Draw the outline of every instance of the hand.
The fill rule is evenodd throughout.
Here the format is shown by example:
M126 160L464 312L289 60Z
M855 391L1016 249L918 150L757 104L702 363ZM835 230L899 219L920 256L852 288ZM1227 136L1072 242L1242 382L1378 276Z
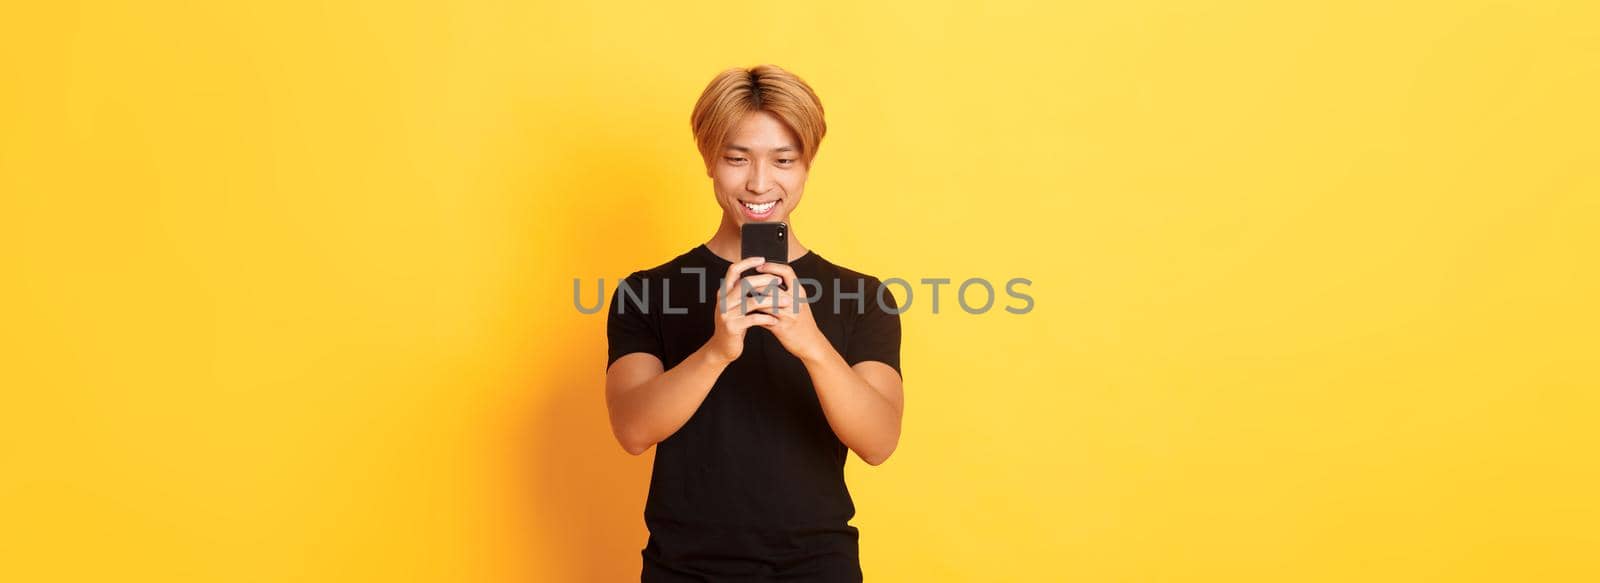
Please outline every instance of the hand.
M744 259L730 266L725 274L715 310L713 335L706 345L713 356L727 364L735 360L742 354L746 330L751 326L776 324L777 318L772 315L755 311L758 302L743 298L739 275L745 270L764 263L764 258L755 257ZM753 281L752 285L763 284L768 280ZM756 275L747 280L766 276Z
M759 303L756 309L774 317L774 321L757 323L773 332L788 352L805 361L813 361L833 348L817 326L807 300L805 286L799 284L795 273L789 265L777 263L762 263L756 268L761 273L745 279L750 281L763 277L779 276L789 291L777 292L776 306L771 299L765 299ZM759 288L763 283L752 283Z

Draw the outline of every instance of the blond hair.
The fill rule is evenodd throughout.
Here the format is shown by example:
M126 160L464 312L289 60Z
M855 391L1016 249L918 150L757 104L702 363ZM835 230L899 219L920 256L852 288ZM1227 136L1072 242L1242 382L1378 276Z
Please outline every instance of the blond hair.
M809 85L797 76L775 65L765 64L746 69L734 68L719 73L704 89L691 114L691 127L699 150L708 167L726 144L735 127L747 114L757 111L769 111L788 126L800 140L800 158L809 166L826 131L822 104Z

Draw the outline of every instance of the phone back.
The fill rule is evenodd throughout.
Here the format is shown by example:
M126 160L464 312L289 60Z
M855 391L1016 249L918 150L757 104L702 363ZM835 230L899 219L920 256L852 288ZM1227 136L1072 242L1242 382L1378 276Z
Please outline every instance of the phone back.
M787 263L788 250L787 233L787 224L783 222L753 222L741 225L741 258L747 258L760 256L772 263ZM748 269L739 277L746 277L760 273L752 269Z
M747 258L759 256L765 258L767 262L782 263L787 263L787 253L788 249L786 237L787 224L782 222L754 222L741 225L741 258Z

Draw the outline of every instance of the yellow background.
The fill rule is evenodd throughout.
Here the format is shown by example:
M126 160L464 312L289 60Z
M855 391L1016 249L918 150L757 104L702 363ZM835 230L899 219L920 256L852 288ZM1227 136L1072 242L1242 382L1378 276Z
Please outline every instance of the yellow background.
M877 581L1591 581L1600 579L1597 357L1600 15L1593 2L1386 2L806 3L687 6L468 2L13 2L0 12L0 387L0 581L619 581L637 578L650 456L628 457L609 435L603 403L604 319L572 308L572 278L614 278L661 262L710 237L718 216L686 123L695 96L717 70L772 61L803 75L823 97L830 126L794 225L802 241L834 261L883 277L1030 277L1033 313L973 315L915 304L903 318L907 405L902 444L884 466L848 465L867 578Z

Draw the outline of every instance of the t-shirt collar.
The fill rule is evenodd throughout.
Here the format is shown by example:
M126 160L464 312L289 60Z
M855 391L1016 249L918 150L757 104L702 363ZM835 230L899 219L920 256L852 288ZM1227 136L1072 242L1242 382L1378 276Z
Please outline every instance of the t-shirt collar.
M706 244L702 243L695 248L696 252L717 264L725 266L731 265L732 263L713 252L709 248ZM799 257L789 262L790 266L799 265L805 265L813 261L817 254L814 250L809 249Z

